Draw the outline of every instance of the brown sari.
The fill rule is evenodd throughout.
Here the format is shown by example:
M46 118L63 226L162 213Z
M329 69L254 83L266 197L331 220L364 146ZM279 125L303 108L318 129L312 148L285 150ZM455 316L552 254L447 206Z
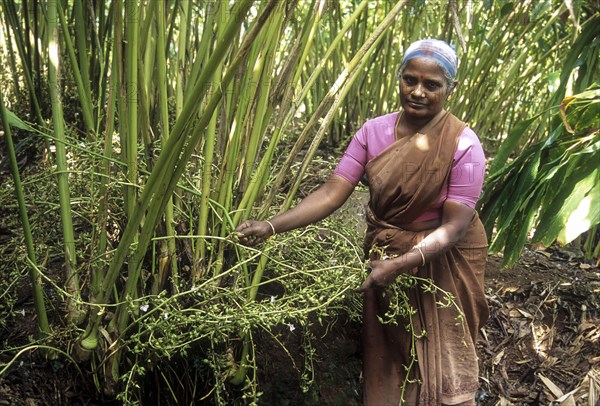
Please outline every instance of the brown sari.
M488 309L484 293L483 279L487 250L487 239L479 217L475 214L464 237L443 255L419 268L415 273L420 277L432 279L435 285L454 296L456 304L464 315L464 322L459 321L456 307L441 308L436 303L443 298L438 294L425 292L418 286L406 289L411 305L416 311L411 320L399 318L398 325L382 324L377 316L386 313L391 291L371 289L365 293L363 315L363 355L364 405L416 405L473 404L478 386L478 367L475 345L479 327L488 319ZM443 186L447 182L459 137L466 124L443 110L424 128L412 136L399 139L367 164L366 171L369 178L371 197L367 213L368 226L365 247L385 247L386 253L402 255L433 230L416 232L405 230L402 226L410 223L438 200ZM416 335L425 330L426 335L415 339L416 362L412 367L407 378L406 367L410 364L412 335L405 328L411 321ZM402 401L402 384L406 387Z

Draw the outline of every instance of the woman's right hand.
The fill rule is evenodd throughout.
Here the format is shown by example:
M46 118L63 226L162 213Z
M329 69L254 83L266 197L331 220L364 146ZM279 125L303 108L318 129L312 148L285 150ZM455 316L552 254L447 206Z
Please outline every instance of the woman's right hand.
M241 243L248 246L253 246L265 241L274 234L271 226L267 221L262 221L246 220L237 227L235 231L240 234L239 237Z

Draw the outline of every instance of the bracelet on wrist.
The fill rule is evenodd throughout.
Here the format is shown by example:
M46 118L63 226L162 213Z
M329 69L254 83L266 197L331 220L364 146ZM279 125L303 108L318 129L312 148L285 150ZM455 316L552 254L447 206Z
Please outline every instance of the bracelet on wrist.
M276 234L276 231L274 226L269 220L265 220L269 225L271 228L272 232L272 236Z
M421 256L422 262L421 266L424 266L426 262L425 261L425 256L421 248L417 245L416 244L413 248L419 251L419 252Z

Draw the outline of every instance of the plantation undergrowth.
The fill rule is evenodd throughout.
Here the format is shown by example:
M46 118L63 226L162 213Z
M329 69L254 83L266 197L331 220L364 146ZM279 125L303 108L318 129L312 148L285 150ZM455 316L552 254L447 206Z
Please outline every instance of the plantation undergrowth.
M124 389L118 397L96 395L100 383L88 367L61 353L53 360L34 345L36 328L28 277L17 271L24 268L25 254L19 243L22 237L6 174L2 174L0 190L2 273L10 277L2 279L0 329L2 373L0 394L15 404L54 398L58 404L101 403L187 403L332 404L360 404L360 296L355 291L363 279L361 240L360 234L365 192L358 192L337 216L318 225L272 238L262 248L270 259L254 302L247 303L248 275L238 266L197 286L185 282L176 294L145 295L128 302L132 321L125 342L127 368L119 383ZM597 370L600 354L598 319L598 297L600 278L597 266L586 261L576 252L565 259L562 250L555 248L544 251L527 251L515 269L499 272L500 259L490 256L486 285L492 317L485 327L479 345L482 374L481 405L504 404L534 404L559 397L549 389L550 381L584 405L598 385ZM43 260L43 273L48 279L44 284L52 328L51 344L68 352L68 343L81 332L65 320L64 292L59 289L62 258L46 255L58 241L55 237L56 196L48 195L49 189L38 187L50 168L40 159L37 164L23 167L29 199L31 220L37 235L46 237L35 247ZM226 384L238 369L243 334L255 343L246 359L250 368L245 383L238 387ZM326 158L317 164L303 186L307 191L320 182L328 167ZM82 236L89 227L86 200L78 198L76 224ZM250 259L260 251L236 245L235 236L230 236L232 249L246 250ZM86 191L85 171L81 171L74 189ZM84 168L88 163L73 161L74 167ZM27 383L32 379L44 383L35 387ZM87 244L83 239L78 245L85 252ZM106 367L91 360L94 368ZM188 280L183 266L182 281Z

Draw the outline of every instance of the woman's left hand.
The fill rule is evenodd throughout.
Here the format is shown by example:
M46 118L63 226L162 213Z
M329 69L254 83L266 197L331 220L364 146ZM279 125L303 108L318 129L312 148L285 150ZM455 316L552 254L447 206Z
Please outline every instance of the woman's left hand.
M366 279L358 290L358 291L362 292L372 288L385 288L394 282L397 276L397 265L391 260L371 260L366 267L371 269L371 271Z

